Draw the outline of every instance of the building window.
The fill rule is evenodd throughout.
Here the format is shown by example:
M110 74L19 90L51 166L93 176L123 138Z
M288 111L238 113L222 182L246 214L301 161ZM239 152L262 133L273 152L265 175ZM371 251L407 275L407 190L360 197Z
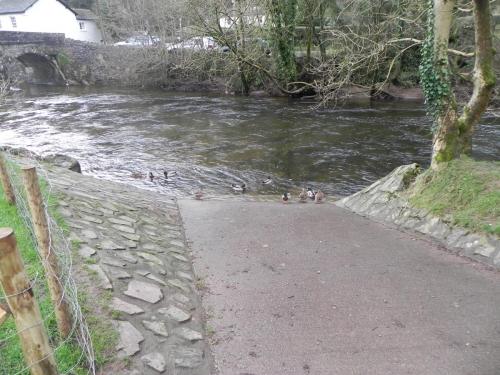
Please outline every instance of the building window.
M12 25L13 28L17 28L17 21L15 16L11 16L10 18Z
M86 29L85 26L85 22L80 21L79 24L79 26L80 30L84 31Z

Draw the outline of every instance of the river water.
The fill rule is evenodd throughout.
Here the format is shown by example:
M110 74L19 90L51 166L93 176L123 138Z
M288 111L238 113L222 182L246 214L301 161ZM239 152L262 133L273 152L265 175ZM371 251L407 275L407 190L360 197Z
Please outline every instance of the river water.
M247 183L248 193L269 194L305 186L322 189L329 194L346 195L354 192L383 176L399 165L414 162L428 165L431 145L430 122L421 103L389 102L367 105L353 105L334 108L312 109L314 103L284 98L246 98L197 94L169 93L157 91L117 90L89 88L54 88L38 87L9 98L0 107L0 145L24 147L41 154L62 153L79 159L85 174L161 191L179 196L187 195L200 188L212 194L232 194L231 183ZM486 117L476 132L474 142L474 156L481 159L500 159L500 118ZM160 177L164 170L177 172L176 176L167 180L157 178L151 183L147 177L148 171ZM261 184L269 175L274 182L269 185Z

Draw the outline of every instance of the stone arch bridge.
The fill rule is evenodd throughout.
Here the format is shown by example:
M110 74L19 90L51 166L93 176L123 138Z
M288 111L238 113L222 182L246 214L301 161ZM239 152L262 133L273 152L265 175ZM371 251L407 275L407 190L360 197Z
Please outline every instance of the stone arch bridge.
M180 64L185 57L166 52L162 50L150 48L138 48L92 43L65 38L64 34L0 31L0 79L7 77L19 83L24 82L38 84L63 85L97 85L137 87L148 86L158 86L160 81L161 86L176 88L183 85L185 80L182 76L176 77L174 68ZM147 66L151 58L157 62L159 55L163 64L154 70ZM169 69L173 69L175 77L165 76Z
M0 61L1 63L0 72L5 76L18 78L23 75L26 81L38 84L66 84L67 80L66 76L61 67L67 46L64 34L33 33L31 32L16 32L2 31L0 34Z
M20 32L0 31L0 77L7 77L15 81L37 84L64 85L83 85L101 83L123 82L126 74L131 74L127 71L126 64L130 64L131 56L136 53L133 49L121 48L106 45L74 40L66 38L64 34L53 33Z

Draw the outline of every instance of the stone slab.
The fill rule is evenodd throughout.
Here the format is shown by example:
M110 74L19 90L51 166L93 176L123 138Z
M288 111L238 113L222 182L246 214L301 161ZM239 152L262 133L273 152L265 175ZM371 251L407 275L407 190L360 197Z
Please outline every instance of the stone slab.
M163 373L166 369L166 363L165 359L163 355L157 352L156 352L145 355L141 357L141 359L145 364L160 373Z
M162 308L158 310L159 313L165 315L171 319L172 319L180 323L185 322L191 319L191 314L190 314L179 308L175 306L172 305L167 308Z
M109 290L113 289L112 283L111 282L103 270L100 265L94 264L96 265L89 265L88 268L95 272L99 280L99 286L105 290Z
M127 226L131 226L132 224L131 222L123 220L118 219L116 218L112 217L107 220L114 224Z
M113 224L112 227L118 230L118 231L130 234L134 234L135 233L135 229L129 226L123 225L119 225Z
M174 352L174 362L176 367L183 368L188 368L193 369L199 367L203 362L204 353L200 350L195 348L177 348Z
M132 280L128 285L127 289L124 293L125 295L148 302L154 304L158 302L163 298L163 294L160 288L153 284L143 282L135 280Z
M144 327L153 332L157 335L165 337L168 337L169 335L166 324L162 322L156 321L142 321Z
M79 255L84 258L89 258L96 254L96 250L86 245L81 245L79 249L78 250Z
M137 255L142 258L146 260L162 266L164 265L164 263L161 259L154 255L149 253L143 252L137 252Z
M144 312L144 310L138 306L127 302L120 299L116 297L113 297L111 304L111 308L114 310L126 313L130 315L132 315L139 314Z
M181 327L174 330L174 333L178 336L186 340L194 342L194 341L198 341L203 339L203 337L201 333L192 329L185 327Z
M117 328L119 335L119 341L117 347L120 357L129 357L135 354L140 351L140 343L144 341L144 337L139 330L136 329L130 322L126 321L113 321L114 326Z
M99 247L104 250L125 250L126 248L126 247L113 241L109 240L105 240L100 243Z

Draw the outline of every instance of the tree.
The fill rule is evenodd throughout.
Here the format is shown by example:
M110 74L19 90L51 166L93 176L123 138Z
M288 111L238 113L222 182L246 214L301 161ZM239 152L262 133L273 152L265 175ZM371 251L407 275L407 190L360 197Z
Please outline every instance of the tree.
M303 34L306 51L305 65L311 64L312 51L313 45L318 45L320 52L320 57L323 62L326 58L326 52L325 43L323 43L323 36L325 28L326 17L328 11L330 12L329 16L331 17L338 12L338 7L335 0L299 0L298 5L298 16L300 27L296 30L304 28L304 33Z
M287 84L294 81L297 75L295 56L295 34L297 7L297 0L269 0L267 5L269 18L269 31L275 56L279 78L282 83Z
M490 0L472 0L475 38L474 67L472 76L473 84L473 93L460 115L455 95L452 88L451 76L448 52L450 33L456 4L456 0L428 0L428 22L427 37L422 49L421 82L426 98L427 106L434 119L432 156L431 167L438 170L441 163L447 162L464 154L470 154L472 150L472 137L475 127L488 105L496 80L493 64L494 52L492 42Z
M271 79L272 75L268 69L268 52L266 47L262 45L264 32L262 26L265 18L260 0L190 0L193 17L193 30L199 35L209 36L216 41L220 49L224 49L224 68L230 87L248 96L253 86L258 80ZM211 59L220 57L219 53L210 53L206 57ZM238 77L237 82L232 78Z
M328 2L326 27L321 31L321 46L326 49L320 64L309 66L309 75L313 77L311 84L324 103L348 96L350 92L362 93L373 96L381 95L387 84L398 81L399 77L405 75L405 83L412 85L418 84L419 49L424 33L422 22L425 13L421 3L413 0L354 0L343 2Z

